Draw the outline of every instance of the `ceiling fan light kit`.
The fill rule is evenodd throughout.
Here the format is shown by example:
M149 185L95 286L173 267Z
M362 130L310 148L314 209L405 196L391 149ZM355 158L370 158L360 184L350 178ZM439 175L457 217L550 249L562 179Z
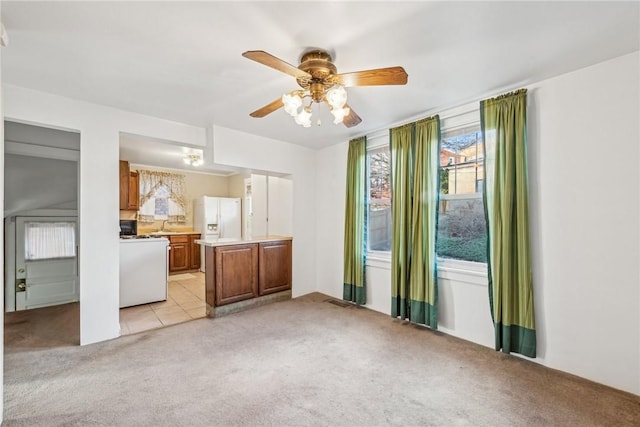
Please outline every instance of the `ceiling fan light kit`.
M295 123L307 127L311 126L312 105L315 103L328 105L333 116L335 124L343 123L347 127L354 127L363 120L347 105L347 93L345 87L358 86L391 85L403 85L407 83L407 74L402 67L393 67L369 70L343 74L338 74L331 57L326 51L319 49L313 49L303 54L299 66L295 67L264 51L248 51L241 54L245 57L295 77L300 89L285 93L282 97L251 113L251 117L259 118L267 115L281 107L294 118ZM309 97L309 104L305 106L303 100ZM320 119L316 122L320 125Z
M293 117L296 123L305 127L310 127L311 121L311 109L313 102L319 103L324 102L330 106L330 110L334 117L334 124L342 123L345 116L349 115L350 109L344 106L347 100L347 93L343 86L335 85L326 90L323 85L319 85L321 88L316 87L314 91L310 90L303 90L305 91L296 90L282 96L282 101L285 111ZM303 99L309 97L310 101L308 105L303 107Z

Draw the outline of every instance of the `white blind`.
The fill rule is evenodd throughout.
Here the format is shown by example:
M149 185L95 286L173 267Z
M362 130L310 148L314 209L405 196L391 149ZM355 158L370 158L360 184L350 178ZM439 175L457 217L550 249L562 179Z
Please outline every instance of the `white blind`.
M75 222L25 222L25 260L35 260L74 257L76 256Z

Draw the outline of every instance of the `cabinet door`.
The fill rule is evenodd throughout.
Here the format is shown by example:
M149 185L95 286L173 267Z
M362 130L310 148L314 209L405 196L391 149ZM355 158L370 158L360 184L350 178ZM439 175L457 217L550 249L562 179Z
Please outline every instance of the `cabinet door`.
M195 240L199 240L202 236L199 234L194 234L189 236L190 254L190 269L200 269L201 259L201 248L199 244L195 243Z
M128 186L129 190L128 199L128 210L139 210L139 176L138 172L130 172L129 177L129 181Z
M291 289L291 240L259 243L259 294L262 295L281 291Z
M216 289L215 296L215 305L219 306L256 297L258 294L258 244L248 244L246 245L221 246L215 248L215 285Z
M120 193L119 208L121 210L127 210L129 203L129 179L130 171L129 162L120 160L119 165L119 189Z
M170 243L171 247L170 252L170 257L169 270L172 272L188 270L190 266L189 262L190 248L188 236L184 236L170 236Z

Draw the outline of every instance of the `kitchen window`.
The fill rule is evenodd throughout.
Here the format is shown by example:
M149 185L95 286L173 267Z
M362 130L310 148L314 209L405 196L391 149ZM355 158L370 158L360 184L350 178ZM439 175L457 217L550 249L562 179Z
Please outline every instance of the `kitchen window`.
M142 222L153 222L157 220L166 220L171 223L183 223L186 221L185 214L185 175L159 171L152 171L141 169L138 170L140 183L140 209L138 215L138 220Z
M165 184L157 188L154 194L154 216L158 219L166 219L168 215L169 211L169 193L168 189Z

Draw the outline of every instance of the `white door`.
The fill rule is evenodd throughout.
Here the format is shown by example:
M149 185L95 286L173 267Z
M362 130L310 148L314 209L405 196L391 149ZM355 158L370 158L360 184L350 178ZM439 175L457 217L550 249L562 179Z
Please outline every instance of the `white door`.
M66 303L79 300L79 294L77 260L77 217L18 217L16 223L16 310L22 310Z

